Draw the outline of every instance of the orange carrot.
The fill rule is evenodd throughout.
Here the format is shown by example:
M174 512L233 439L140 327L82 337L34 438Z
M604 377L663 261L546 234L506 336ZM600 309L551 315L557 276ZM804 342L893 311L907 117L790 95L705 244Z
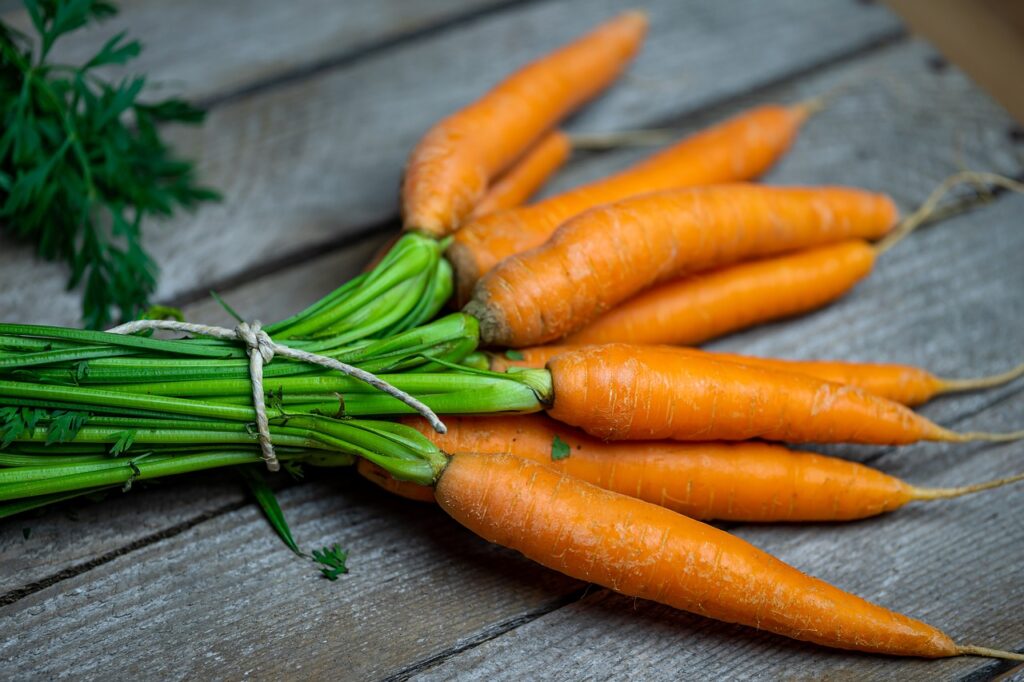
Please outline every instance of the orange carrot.
M744 440L754 438L793 442L831 442L905 444L919 441L1016 440L1024 434L956 433L935 424L906 407L852 386L825 381L811 376L719 360L707 354L697 354L670 347L610 344L581 348L556 355L548 363L555 398L547 413L555 419L582 428L592 435L611 440Z
M678 276L745 260L855 238L878 238L890 230L896 222L897 209L887 196L846 188L776 188L741 184L684 189L640 196L586 212L562 225L547 243L531 251L506 259L479 282L465 311L481 321L481 336L487 343L509 347L527 346L554 340L586 324L614 306L654 284Z
M958 645L938 629L869 602L805 574L731 534L656 505L594 486L527 460L508 455L456 454L452 457L434 487L438 503L452 518L487 540L518 551L540 564L575 578L598 584L626 595L648 599L723 621L738 623L830 647L905 656L942 657L972 654L1024 660L1024 655Z
M951 488L920 488L856 462L809 453L793 451L778 445L754 442L728 443L717 442L685 443L671 441L604 442L538 414L521 416L447 417L447 434L438 434L421 418L402 419L447 452L471 452L487 454L506 454L534 461L573 477L621 494L633 496L697 519L754 522L834 521L860 519L896 510L912 501L946 499L993 488L1023 479L1020 475L974 485ZM422 501L432 500L429 487L395 481L383 470L359 460L359 471L392 493Z
M802 123L814 107L811 102L791 106L768 105L755 108L688 138L650 158L617 174L582 186L529 206L473 220L457 231L447 254L456 271L457 287L461 302L467 299L476 281L503 259L543 244L564 221L588 209L640 194L682 187L753 179L765 172L789 147Z
M532 147L489 188L487 192L474 209L471 218L475 218L518 207L527 201L568 158L571 151L571 144L569 136L560 131L552 131Z
M1005 384L1024 376L1024 364L1002 373L971 378L943 378L917 367L902 364L864 363L824 360L789 360L680 348L676 348L675 352L702 355L724 361L813 376L831 382L859 387L881 397L909 406L919 405L939 395L984 389ZM492 354L488 357L492 371L506 371L510 367L543 368L551 358L561 353L591 344L558 344L511 351L512 358L505 354Z
M693 345L759 324L815 310L841 297L871 272L875 261L875 250L863 240L850 240L780 256L733 265L660 284L626 301L565 338L564 343L587 344L614 342L653 344Z
M405 228L423 230L437 236L448 235L469 215L494 179L561 119L605 88L616 78L637 51L646 32L647 22L644 14L634 11L624 13L577 40L517 71L477 101L449 116L429 130L413 151L407 165L402 191L402 206Z

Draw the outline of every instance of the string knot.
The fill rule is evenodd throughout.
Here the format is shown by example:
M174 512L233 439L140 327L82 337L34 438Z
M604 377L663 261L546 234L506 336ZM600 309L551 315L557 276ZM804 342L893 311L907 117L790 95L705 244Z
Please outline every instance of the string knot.
M250 354L256 350L262 357L264 364L268 364L273 360L275 353L276 345L268 334L262 330L260 321L256 320L251 325L245 322L239 323L235 328L235 333L239 339L245 343Z
M401 401L425 418L438 433L446 433L446 427L432 410L422 402L371 373L327 356L320 355L278 344L263 330L259 321L241 322L232 330L220 327L165 320L138 320L109 329L107 333L122 334L133 334L140 331L157 329L195 334L225 340L238 340L245 344L250 361L250 377L258 440L268 471L278 471L280 466L272 444L263 383L263 366L270 363L277 354L293 360L312 364L343 373L367 384Z

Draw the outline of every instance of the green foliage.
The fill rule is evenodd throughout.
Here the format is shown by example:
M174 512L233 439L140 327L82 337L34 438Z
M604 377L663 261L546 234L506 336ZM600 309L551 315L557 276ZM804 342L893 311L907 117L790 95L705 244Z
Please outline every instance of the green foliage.
M258 466L243 466L238 469L250 492L281 539L294 553L299 555L303 554L295 541L289 525L273 491L266 481Z
M566 442L556 435L552 441L551 454L551 459L554 461L562 460L570 456L571 448Z
M505 351L505 357L510 360L515 361L523 361L524 357L523 353L517 350L511 349Z
M89 415L83 412L56 410L49 414L50 423L47 432L46 446L56 443L66 443L74 440L81 428L85 425Z
M141 225L148 216L169 216L179 207L192 208L201 202L218 198L214 191L197 185L192 163L175 158L156 131L163 122L201 123L204 113L178 98L149 103L138 102L146 78L137 75L112 84L95 74L98 67L124 64L139 55L142 45L121 33L108 40L93 57L77 67L50 62L51 47L65 34L117 13L113 4L96 0L23 0L37 35L34 40L0 23L0 228L17 238L34 243L41 257L68 262L71 272L68 288L83 284L83 321L93 329L109 325L115 307L122 321L134 318L145 309L156 285L157 266L141 245Z
M314 561L322 565L321 570L322 574L331 581L335 580L342 574L348 573L348 569L346 563L348 555L347 551L341 549L340 545L336 543L329 547L324 547L319 550L314 550L312 554Z
M0 449L7 448L18 438L24 434L31 436L34 432L38 421L45 416L45 411L24 407L6 407L0 409Z
M127 452L133 444L136 435L136 431L122 431L117 434L118 438L114 445L110 449L109 454L113 456L119 456Z

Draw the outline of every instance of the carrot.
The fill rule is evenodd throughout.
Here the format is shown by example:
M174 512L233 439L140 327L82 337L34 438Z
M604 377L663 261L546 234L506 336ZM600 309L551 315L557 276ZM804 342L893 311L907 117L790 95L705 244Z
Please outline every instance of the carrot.
M490 187L472 212L471 219L518 207L527 201L557 169L561 167L569 157L571 150L571 144L569 136L558 130L550 132L532 147Z
M737 330L814 310L841 297L871 272L878 256L893 246L917 227L939 216L938 202L952 187L965 182L986 182L1017 191L1024 189L1024 185L998 175L966 171L954 175L944 181L916 211L884 240L872 246L860 240L809 249L796 253L727 267L662 284L636 296L567 337L565 343L586 344L612 342L695 345Z
M1024 364L1002 373L971 378L943 378L917 367L899 364L867 363L821 360L789 360L680 348L675 348L676 353L704 355L714 359L758 367L808 375L836 383L860 387L874 394L908 406L920 405L939 395L983 389L999 386L1024 376ZM511 367L543 368L555 355L584 346L597 344L558 344L511 351L511 356L495 354L489 355L489 366L492 371L506 371Z
M815 105L809 102L792 106L768 105L755 108L685 139L673 146L619 173L549 198L536 204L470 221L458 230L447 254L455 269L460 300L465 302L477 280L505 258L543 244L564 221L588 209L640 194L683 187L753 179L765 172L790 146L798 130Z
M534 561L572 577L594 583L626 595L657 601L684 610L723 621L738 623L830 647L904 656L943 657L972 654L1023 660L1024 655L959 645L934 627L869 602L805 574L735 536L659 506L603 489L526 460L508 455L456 454L452 457L435 485L436 501L452 518L487 540L516 550Z
M454 230L472 211L493 179L519 157L562 118L597 94L614 80L638 50L647 28L647 19L643 13L632 11L622 14L575 41L518 70L477 101L447 117L428 131L413 151L407 165L402 191L402 206L405 228L422 230L436 236L444 236Z
M562 225L547 243L529 252L506 259L479 282L465 311L479 319L484 342L511 347L534 345L559 338L593 320L602 313L652 285L671 278L740 261L855 238L880 238L896 223L897 210L888 196L845 188L773 188L754 185L738 184L676 190L640 196L588 211Z
M752 522L834 521L860 519L896 510L913 501L946 499L986 490L1024 479L1024 474L957 488L919 488L867 466L838 458L793 451L778 445L754 442L729 443L632 442L605 442L539 415L518 416L460 417L446 418L447 434L438 434L420 418L403 418L403 423L416 429L446 452L473 452L487 454L506 454L530 460L603 488L657 504L692 518ZM394 494L422 501L432 501L428 487L396 481L382 469L360 459L358 471ZM555 459L555 442L563 446L562 458Z
M875 261L875 249L863 240L850 240L775 257L742 263L666 282L641 293L609 311L565 338L563 342L573 344L591 344L611 342L650 344L694 345L749 327L815 310L841 297L871 272Z
M554 399L547 413L559 421L583 428L589 434L612 440L744 440L754 438L793 442L838 442L888 444L906 444L924 440L949 441L985 440L1002 441L1024 437L1024 432L1001 434L952 432L900 405L853 386L825 381L811 376L725 361L669 347L610 344L580 348L554 356L549 362Z

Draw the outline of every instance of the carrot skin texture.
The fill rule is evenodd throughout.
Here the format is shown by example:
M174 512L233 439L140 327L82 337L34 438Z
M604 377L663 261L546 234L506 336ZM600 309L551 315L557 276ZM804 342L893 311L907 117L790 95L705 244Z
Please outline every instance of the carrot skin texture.
M833 383L812 376L723 361L669 347L609 344L582 348L557 355L549 361L555 399L547 411L555 419L580 428L597 437L610 440L744 440L756 438L790 442L836 442L882 444L907 444L924 440L964 440L905 407L852 386Z
M638 50L647 29L647 19L641 12L625 12L571 43L527 65L507 78L478 100L444 119L427 132L413 151L407 164L402 191L402 207L405 228L422 230L439 237L449 234L471 213L492 180L561 119L605 88L615 79Z
M604 442L541 415L466 417L446 418L448 434L437 434L422 418L405 418L402 422L417 429L444 451L510 455L533 461L562 473L612 491L650 502L696 519L754 522L842 521L865 518L898 509L913 499L913 488L902 481L864 465L837 458L793 451L778 445L754 442L733 443L636 442ZM551 445L556 436L569 445L570 456L556 461L551 458ZM392 490L401 495L422 494L423 486L414 491Z
M523 347L552 341L584 326L615 306L655 284L690 273L712 269L742 261L855 238L870 239L885 235L897 221L897 209L887 196L846 188L779 188L740 184L675 190L640 196L588 211L562 225L543 246L507 259L478 282L465 311L479 319L484 342L509 347Z
M869 602L804 574L733 535L653 504L602 489L528 461L506 455L458 454L453 456L434 488L438 503L452 518L487 540L516 550L534 561L575 578L592 582L626 595L648 599L714 619L751 626L796 639L832 647L905 656L942 657L957 655L956 645L938 629Z
M487 192L474 209L471 217L475 218L493 213L518 207L527 201L569 158L571 151L570 138L565 133L556 130L549 133L532 147L489 188Z
M689 137L649 158L612 176L578 187L527 207L469 221L456 232L448 255L456 271L456 287L462 301L467 300L476 281L503 259L543 244L561 223L585 210L640 194L684 187L754 179L764 173L790 146L809 111L803 106L766 105L752 109Z
M678 354L689 354L739 364L785 372L803 374L834 383L859 387L873 394L907 406L921 405L944 391L947 385L946 381L923 369L907 365L880 363L862 363L821 360L790 360L759 357L678 347L673 349ZM512 360L504 356L492 355L490 367L493 371L506 371L510 367L544 368L549 360L557 355L592 344L570 344L566 343L527 348L517 351L523 359Z
M670 281L652 288L624 302L564 339L566 344L594 344L612 342L647 344L694 345L759 324L813 311L841 297L869 274L875 262L875 250L862 240L851 240L766 259L743 263Z

